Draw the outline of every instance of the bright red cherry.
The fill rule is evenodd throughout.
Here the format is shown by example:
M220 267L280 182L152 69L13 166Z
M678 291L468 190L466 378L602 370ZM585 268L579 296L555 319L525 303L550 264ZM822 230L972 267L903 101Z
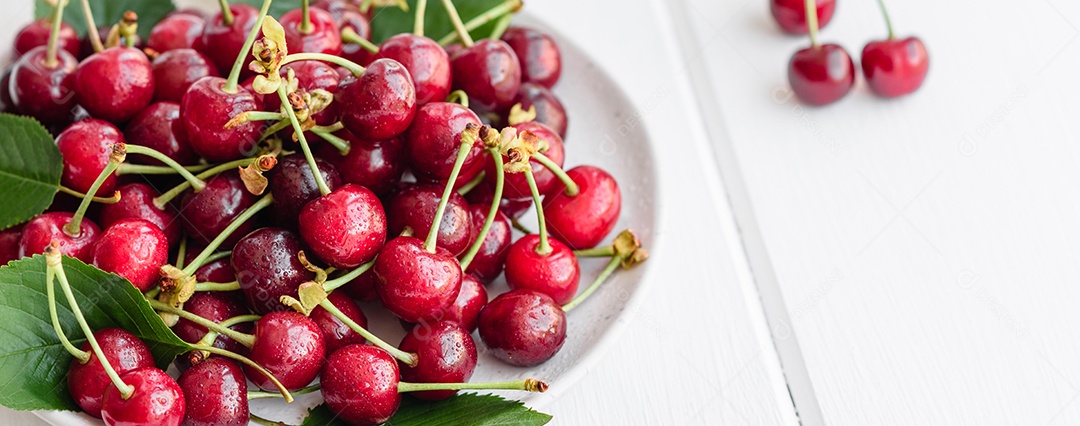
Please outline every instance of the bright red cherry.
M154 80L152 67L148 58L143 52L135 48L118 46L95 53L81 62L73 75L73 83L79 104L89 112L91 116L117 123L125 122L149 104L154 94Z
M561 55L557 45L553 38L546 34L531 28L519 27L511 27L503 34L502 38L515 52L519 60L521 71L521 81L535 83L550 88L554 86L561 74Z
M373 142L361 140L343 128L334 134L350 142L351 146L348 154L343 157L335 147L325 143L318 151L320 157L334 164L344 182L365 186L378 196L384 196L397 186L401 179L406 166L406 161L404 151L404 142L399 138Z
M602 169L592 166L580 166L567 170L567 175L578 185L580 193L572 197L565 193L566 187L559 180L544 196L543 205L547 227L551 235L575 250L595 247L610 233L619 217L621 210L621 193L617 183L613 177Z
M430 102L441 101L445 100L451 89L451 67L449 57L444 49L435 41L427 37L405 33L392 36L383 42L376 57L393 59L399 62L409 71L416 88L417 103L421 106Z
M293 69L295 78L298 82L298 87L310 92L316 89L323 89L332 94L336 93L341 79L336 69L323 62L310 60L294 62L286 65L281 70L283 77L288 69ZM326 109L314 115L317 125L331 125L338 120L338 103L332 102ZM275 94L264 98L265 109L271 111L280 111L280 98ZM284 130L291 136L293 131L290 127ZM307 140L312 141L310 135Z
M474 372L477 361L477 349L469 331L456 321L441 321L431 324L417 324L401 341L398 348L406 352L415 353L419 360L415 367L400 365L401 380L416 383L460 383L467 382ZM445 391L433 391L415 392L411 394L420 399L434 401L446 399L454 395L457 391L447 390Z
M512 241L512 229L509 218L502 212L498 211L486 237L478 252L466 269L466 273L477 278L484 283L489 283L502 273L508 251ZM472 231L469 239L474 242L486 219L491 201L484 204L470 204L469 209L472 220Z
M180 114L191 146L194 151L211 162L223 162L235 160L250 155L254 150L262 132L262 125L258 122L246 122L229 129L225 129L225 124L235 116L246 111L257 110L260 106L252 92L239 86L235 93L229 93L224 90L226 79L211 76L201 78L191 85L181 100Z
M153 205L153 199L160 195L153 187L145 183L138 182L116 187L122 196L116 204L104 204L101 208L99 216L100 225L107 228L117 222L126 219L142 219L152 223L162 230L171 245L179 243L181 230L177 212L171 205L166 205L164 209L159 209Z
M541 239L535 233L523 237L511 245L506 260L506 280L511 289L524 289L533 290L548 295L560 305L568 303L576 295L580 279L580 269L577 259L570 248L554 239L549 240L552 252L540 255L537 251Z
M176 102L157 102L138 113L127 125L124 132L124 138L155 150L183 165L197 164L198 156L190 147L179 112L180 108ZM132 163L156 165L164 165L160 161L148 156L134 155L130 157Z
M375 283L379 280L373 270L369 269L358 277L341 287L340 289L354 299L363 302L372 302L378 300L378 295L375 289Z
M259 314L291 309L280 302L281 295L298 298L297 289L301 284L314 278L314 274L306 269L299 259L297 254L302 250L300 239L295 233L280 228L260 228L243 237L234 247L231 260L237 280L249 304Z
M13 106L19 111L48 124L60 122L70 119L76 103L73 75L78 65L77 59L67 51L57 50L57 63L51 66L47 65L46 46L39 46L28 51L14 63L11 69L8 85L3 88L9 92Z
M279 21L284 29L288 51L292 53L308 52L313 53L323 53L333 55L340 55L342 48L342 42L339 28L330 13L317 7L308 7L310 29L306 33L300 29L303 22L302 9L293 9L282 15Z
M343 81L339 86L334 101L338 103L342 124L351 132L362 139L371 140L387 140L398 136L405 132L413 121L417 111L417 98L412 79L406 68L396 61L389 59L379 59L369 65L361 76Z
M154 367L144 367L120 374L120 379L135 389L128 399L124 399L119 390L108 381L109 385L103 397L102 417L107 425L144 425L179 426L184 419L186 407L183 391L177 383L165 372Z
M108 163L115 144L125 143L124 136L117 127L106 121L94 119L88 119L74 123L57 136L56 143L63 157L64 167L61 181L63 185L80 192L86 193ZM97 191L101 196L109 196L116 186L116 175L109 175Z
M547 88L534 83L526 82L521 85L517 96L512 103L516 104L520 103L525 112L531 107L535 108L536 116L535 121L543 124L554 130L562 138L566 137L567 125L567 114L565 108L556 96Z
M488 294L482 282L472 275L467 274L463 276L461 288L456 299L447 307L441 320L446 321L452 321L456 322L470 332L475 331L478 325L478 320L479 314L488 301Z
M14 42L14 48L16 56L24 55L31 50L40 46L47 46L52 28L52 23L49 19L43 18L31 22L24 27L16 34ZM74 57L78 57L81 50L81 42L74 28L62 21L57 42L60 49L68 52Z
M401 400L398 386L400 374L397 361L385 351L374 346L369 345L354 344L342 348L332 353L327 360L322 373L321 390L328 407L343 421L355 425L379 425L389 420L396 412Z
M437 247L434 254L424 249L424 241L413 237L402 236L393 239L386 243L376 260L374 270L379 279L376 283L376 289L384 306L400 318L411 323L435 319L455 300L461 287L462 275L460 265L451 253L444 249Z
M462 133L468 124L480 125L480 118L472 111L456 103L438 102L430 102L419 109L413 122L405 136L407 158L414 174L420 179L426 181L445 181L451 174L461 142ZM482 143L477 142L465 161L461 170L467 170L481 158Z
M201 78L208 76L218 76L219 70L205 55L193 49L187 48L179 48L162 53L152 61L155 84L154 101L170 101L179 103L191 85Z
M330 265L340 269L350 269L372 260L382 247L387 235L387 222L386 215L378 198L369 189L353 184L346 184L328 194L311 201L304 206L299 215L300 235L307 244L318 257Z
M388 231L390 235L399 235L407 226L413 230L414 235L426 236L430 229L444 190L443 185L429 184L417 184L403 190L393 197L387 205ZM464 252L471 243L472 223L466 199L455 192L451 192L438 230L437 245L456 255Z
M783 30L789 34L804 35L808 33L808 27L806 17L806 6L804 0L770 0L770 9L773 17ZM836 0L817 0L816 2L818 23L820 28L824 27L830 22L836 7Z
M211 357L183 372L177 381L187 405L183 424L190 426L244 426L249 424L249 410L247 394L247 382L242 373L242 368L235 362L221 357Z
M453 81L453 87L464 91L469 94L471 107L486 111L497 111L510 106L517 93L522 80L522 70L517 56L511 47L501 40L484 39L469 47L455 53L451 58Z
M182 225L187 234L196 242L204 245L208 244L215 238L238 216L258 199L247 190L236 171L227 171L206 181L206 187L200 192L187 191L181 201L179 209L181 213ZM229 247L254 228L254 217L236 229L224 243L222 247Z
M92 354L85 364L80 363L78 359L73 359L69 367L67 381L69 393L82 410L95 417L101 418L103 397L112 383L97 357ZM154 360L148 346L131 333L119 328L106 328L94 332L94 336L109 363L120 376L135 369L154 367ZM84 342L81 346L82 350L91 352L90 342Z
M142 219L124 219L110 225L99 236L92 249L91 264L107 272L115 273L128 280L141 292L147 291L158 279L160 268L168 262L169 241L157 225Z
M99 227L91 221L85 218L80 223L80 233L76 236L70 236L63 229L73 217L73 213L65 212L48 212L37 216L24 224L22 233L19 243L19 258L30 256L44 252L45 248L54 240L59 241L61 253L88 262L92 252L91 248L101 232Z
M800 50L794 54L789 64L788 75L789 81L794 92L802 101L815 106L827 105L840 99L846 95L854 85L855 79L855 72L853 63L849 55L841 46L834 44L825 44Z
M324 308L320 306L314 309L309 316L319 327L322 332L328 353L332 353L342 347L352 344L360 344L365 342L364 338ZM367 328L367 319L358 305L343 292L335 291L328 295L328 300L347 317L362 327Z
M509 291L495 298L481 311L479 319L479 334L484 343L495 357L511 365L527 367L537 365L546 361L554 356L562 346L566 337L566 321L565 312L551 297L535 291L518 289Z
M270 372L289 390L297 390L311 383L319 374L326 356L326 349L322 334L317 324L309 318L294 311L279 311L266 314L256 324L254 332L255 338L249 358ZM249 379L262 389L272 391L276 389L271 380L246 364L243 368Z
M278 223L291 229L297 229L297 222L301 209L309 202L321 196L319 189L305 157L302 152L280 157L277 165L271 171L269 175L269 188L275 200L274 208ZM336 168L329 162L316 157L316 166L328 188L332 191L341 185L341 179Z
M201 42L206 54L220 70L230 70L241 51L250 31L258 21L259 11L256 7L242 3L234 2L228 6L234 20L230 24L225 23L220 11L207 19L201 38ZM246 63L243 69L247 69Z
M889 98L898 97L912 93L922 85L928 71L929 59L927 51L922 41L915 36L902 39L892 39L870 42L864 47L861 59L863 74L871 89L878 95Z
M148 48L158 52L163 53L177 49L183 49L188 48L198 50L203 50L202 35L206 25L206 18L187 13L174 13L167 16L157 23L151 30L146 44Z

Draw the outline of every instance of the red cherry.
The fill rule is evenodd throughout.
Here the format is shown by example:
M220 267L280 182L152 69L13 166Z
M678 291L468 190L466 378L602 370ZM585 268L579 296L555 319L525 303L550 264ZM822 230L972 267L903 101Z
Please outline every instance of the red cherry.
M187 48L179 48L174 50L170 50L159 55L152 62L155 85L154 101L170 101L179 103L191 85L201 78L208 76L218 76L218 69L205 55L193 49Z
M328 194L311 201L304 206L300 213L299 222L300 235L307 244L318 257L330 265L340 269L351 269L369 261L378 253L386 238L386 215L378 198L369 189L353 184L346 184Z
M228 25L223 22L222 15L220 11L207 19L201 38L201 42L206 54L220 70L230 70L241 51L250 31L258 22L259 10L253 6L235 2L229 5L229 9L233 17L232 23ZM246 63L243 69L247 69Z
M485 283L491 283L502 271L512 239L512 230L509 218L499 210L482 245L476 255L468 266L465 272ZM469 209L472 220L472 231L470 235L470 241L475 241L486 219L490 205L490 201L485 204L470 204Z
M556 240L548 240L553 252L546 254L536 253L541 240L537 234L530 234L521 238L510 247L506 260L506 280L511 289L524 289L533 290L548 295L560 305L568 303L576 295L580 279L580 269L577 259L570 248Z
M449 57L444 49L435 41L427 37L405 33L395 35L385 40L381 45L376 58L388 58L398 61L409 71L416 88L417 103L422 106L430 102L441 101L445 100L451 89L451 67Z
M12 65L8 84L4 87L11 97L12 104L18 111L36 118L44 123L55 123L70 119L76 103L73 76L78 64L77 58L65 51L58 49L57 56L58 63L51 67L46 65L46 47L41 46L28 51Z
M152 366L136 369L120 375L120 379L135 389L128 399L124 399L119 390L108 381L109 385L103 396L102 417L107 425L144 425L179 426L184 419L186 407L183 391L177 383L165 372Z
M241 367L233 361L217 357L212 357L184 371L178 380L178 384L182 390L184 398L187 403L184 421L185 426L244 426L249 424L249 410L247 394L247 383L242 373Z
M238 216L257 201L256 197L247 191L237 172L229 170L206 181L206 187L200 192L186 192L180 203L182 225L185 231L196 243L207 245L215 238ZM224 243L222 247L229 247L254 228L254 217L236 229Z
M483 284L476 277L467 274L463 276L461 288L456 299L446 309L441 319L444 321L453 321L459 324L470 332L475 331L477 327L479 314L488 301L488 294Z
M570 196L565 193L566 187L559 180L544 196L543 205L547 227L551 235L575 250L595 247L610 233L619 217L621 209L621 193L617 183L613 177L602 169L592 166L579 166L565 171L578 186L580 192L575 196Z
M340 31L331 14L325 10L315 7L308 7L310 30L305 33L300 30L303 20L302 9L293 9L282 15L279 21L284 29L288 51L292 53L308 52L313 53L323 53L331 55L337 55L341 54L342 44Z
M389 420L397 410L401 400L398 386L400 374L397 361L385 351L374 346L354 344L342 348L332 353L327 360L322 374L321 391L328 407L343 421L353 425L379 425Z
M298 254L301 249L300 238L292 232L278 228L260 228L243 237L234 247L231 259L236 278L249 304L257 313L261 314L290 309L279 301L282 295L298 298L297 289L301 284L314 278L313 273L307 270L299 260Z
M451 58L453 81L453 88L464 90L469 96L471 107L486 111L497 111L510 106L517 93L522 80L522 70L517 56L511 47L501 40L484 39L469 47L455 53Z
M403 339L397 348L406 352L415 353L419 360L415 367L400 365L401 380L417 383L460 383L467 382L474 372L477 361L477 350L469 331L455 321L440 321L433 324L417 324ZM444 400L456 394L452 389L443 391L433 391L415 392L411 394L420 399L432 401Z
M88 119L74 123L57 136L56 143L63 157L64 163L64 169L61 181L62 185L83 193L88 192L94 182L104 169L109 161L113 145L126 142L119 129L110 123L105 121L94 119ZM109 196L116 186L116 175L108 176L98 190L98 195Z
M254 332L255 338L249 358L270 372L289 390L297 390L309 384L318 376L326 355L326 349L321 332L315 322L302 314L292 311L279 311L266 314L256 324ZM245 365L244 369L249 379L263 390L277 390L272 382L252 367Z
M810 47L799 51L794 54L789 64L788 75L789 81L794 92L802 101L812 105L819 106L829 104L838 100L845 96L855 84L855 72L853 63L849 55L841 46L833 44L825 44L815 47Z
M871 89L878 95L889 98L897 97L913 93L922 85L928 71L929 63L929 56L923 43L918 37L909 37L902 39L892 39L870 42L864 47L861 59L863 73Z
M358 277L341 287L340 289L354 299L363 302L372 302L378 300L378 295L374 286L378 279L373 270L369 269Z
M564 163L565 153L562 140L554 130L540 123L533 121L518 124L514 126L520 134L526 131L531 131L540 140L546 142L547 150L542 153L561 167ZM505 173L505 181L504 198L519 200L532 198L531 191L525 173ZM538 191L543 194L551 190L553 186L558 185L558 179L554 173L544 165L535 159L530 159L532 171ZM495 180L495 167L489 160L486 165L488 172L486 178L493 184ZM510 160L504 156L504 163Z
M418 184L409 187L395 195L387 205L388 229L389 235L399 235L407 226L413 230L413 235L426 236L430 231L444 189L443 185L429 184ZM451 192L438 230L437 245L456 255L463 253L471 243L471 219L466 199L455 192Z
M211 162L227 162L248 156L254 151L256 143L261 136L262 126L257 122L242 123L230 129L224 127L229 120L242 112L256 110L261 106L251 91L238 87L236 93L228 93L223 90L226 80L219 77L203 77L192 84L182 98L180 109L180 114L191 146L194 151Z
M206 25L205 18L188 13L174 13L167 16L157 23L151 30L146 44L148 48L158 52L163 53L177 49L188 49L203 50L202 35Z
M269 178L269 188L275 201L274 207L278 223L293 229L297 228L297 222L301 209L309 202L321 196L319 189L305 157L302 152L280 157L278 164L271 171ZM341 180L336 168L329 162L316 157L316 164L328 189L333 190L341 186Z
M206 292L197 292L183 305L186 311L218 323L230 318L251 313L245 305L242 293L238 291L208 291ZM190 343L195 343L201 340L209 331L206 327L181 318L171 329L183 340ZM248 349L227 336L219 335L213 343L213 346L235 352L240 352ZM200 269L196 275L200 281L221 282L226 282L230 280L220 281L215 280L210 281L204 271L207 267L215 264L222 265L221 271L228 271L229 276L232 277L232 268L228 266L227 258L207 265ZM252 329L252 323L248 322L234 325L229 328L242 333L249 333Z
M511 365L527 367L541 364L554 356L562 346L566 337L566 319L564 311L551 297L531 290L512 290L495 298L481 311L479 319L479 334L484 343L495 357Z
M91 264L105 271L114 273L128 280L141 292L147 291L158 279L160 268L168 262L168 241L165 235L157 225L142 219L123 219L111 225L100 234L92 249Z
M513 200L503 197L500 201L500 211L510 219L517 219L524 215L531 207L533 202L531 198L517 200ZM473 204L490 205L494 196L494 184L485 180L466 194L466 199Z
M0 231L0 267L10 262L19 259L19 243L22 233L22 226L16 226Z
M804 0L770 0L770 9L773 17L783 30L789 34L804 35L808 33L808 26L806 18L806 6ZM836 7L836 0L816 0L816 11L819 28L823 28L830 22Z
M461 134L469 123L480 126L480 119L474 112L458 104L443 102L430 102L419 109L413 122L405 136L407 159L414 173L418 178L427 181L445 181L451 174L461 142ZM477 143L464 162L461 170L469 169L481 158L482 144Z
M73 76L73 84L80 105L86 109L91 116L117 123L125 122L149 104L154 94L154 80L152 67L146 55L138 49L118 46L94 54L82 61L77 68Z
M181 229L176 210L170 205L166 205L165 209L159 209L153 205L153 199L159 195L150 185L138 182L120 186L116 189L122 194L118 203L102 205L99 217L100 226L108 227L119 221L126 219L142 219L152 223L162 230L170 245L179 243Z
M138 113L128 124L125 129L124 138L131 141L138 141L138 144L158 151L181 164L195 164L199 157L191 148L188 142L179 113L179 104L172 102L157 102ZM133 155L130 162L154 165L165 165L160 161L148 156L138 155Z
M521 71L521 83L529 82L550 88L554 86L561 74L561 55L557 45L553 38L546 34L530 28L518 27L511 27L503 34L502 38L514 51L519 60Z
M79 57L84 60L90 56L96 53L90 38L89 32L81 41ZM107 37L111 30L111 26L101 26L97 28L99 37L103 45L107 42ZM145 46L140 36L137 33L134 37L134 44L135 48L141 51ZM127 37L123 36L120 36L118 46L127 46Z
M312 6L328 11L339 29L344 30L349 27L364 39L370 39L371 33L369 18L360 12L357 5L348 1L334 0L324 0L315 2ZM351 43L343 43L340 56L361 65L367 65L370 61L371 54L361 46Z
M371 140L385 140L399 136L407 130L417 112L416 101L416 94L412 79L405 67L396 61L389 59L380 59L371 63L360 77L344 80L339 86L334 101L338 103L342 124L351 132L362 139Z
M84 365L77 359L73 359L69 367L67 381L69 394L86 413L98 418L102 418L102 404L104 395L112 383L97 357L93 353ZM106 328L94 332L94 336L109 363L119 375L141 368L154 368L154 360L148 346L131 333L119 328ZM88 341L82 344L80 348L90 353L91 349Z
M31 22L21 29L16 35L14 41L14 48L16 56L24 55L31 50L40 46L47 46L52 28L52 23L50 19L43 18ZM81 49L80 40L74 28L62 21L57 42L59 48L71 54L72 57L77 57L80 53Z
M347 325L324 308L320 306L311 311L310 317L318 326L322 332L328 353L332 353L342 347L352 344L363 344L366 340ZM331 292L327 299L342 313L363 328L367 328L367 319L358 305L343 292Z
M10 84L12 71L12 67L10 66L5 68L0 78L0 112L18 114L19 112L15 105L11 95Z
M310 92L316 89L322 89L334 94L337 90L341 79L336 69L320 61L299 61L283 66L281 72L284 77L288 69L293 69L295 78L298 82L298 87ZM330 125L338 120L338 107L337 103L331 103L328 107L314 116L317 124L322 125ZM265 109L271 111L279 111L281 105L280 98L274 94L264 98ZM291 127L287 127L284 131L291 135L293 131ZM312 141L310 135L307 140Z
M436 248L435 254L425 250L423 241L413 237L397 237L386 243L375 262L374 269L379 279L376 283L376 290L384 306L400 318L411 323L436 319L456 298L461 286L462 276L460 266L451 253L441 248Z
M373 142L361 140L343 128L333 134L350 142L351 146L348 154L344 156L333 146L325 144L318 150L320 157L334 164L344 182L365 186L378 196L385 195L395 188L400 181L406 166L403 141L399 138Z
M567 116L565 108L559 100L548 88L532 83L522 83L513 104L520 103L525 112L531 107L535 108L536 116L535 121L543 124L554 130L560 137L565 138L567 129Z
M60 253L88 262L92 253L91 246L101 232L99 227L91 221L85 218L80 222L80 234L76 236L70 236L62 230L73 217L73 213L65 212L47 212L32 219L23 226L22 235L19 242L19 258L30 256L44 252L45 248L54 240L60 241Z

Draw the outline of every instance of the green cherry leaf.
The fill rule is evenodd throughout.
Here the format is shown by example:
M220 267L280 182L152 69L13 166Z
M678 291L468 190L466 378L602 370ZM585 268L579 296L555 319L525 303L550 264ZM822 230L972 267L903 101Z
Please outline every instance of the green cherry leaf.
M43 212L51 203L58 190L63 167L61 155L52 137L42 125L32 118L7 114L0 114L0 189L0 230L23 222Z
M371 23L372 34L371 38L373 42L377 44L394 35L402 33L412 33L414 28L414 14L416 10L416 0L408 0L408 12L398 7L382 7L376 8ZM454 32L454 28L441 1L435 0L428 0L425 15L424 33L430 38L437 40L448 34ZM458 0L454 4L462 20L466 22L503 2L503 0L470 0L466 1ZM494 22L490 22L469 33L477 40L489 36L494 28Z
M466 393L456 395L446 400L434 402L422 401L408 396L404 397L396 414L385 424L395 426L412 426L450 424L462 426L488 426L505 425L538 426L547 424L551 420L552 416L532 410L519 401L507 400L498 396ZM324 403L311 409L301 426L343 426L348 425L337 417Z
M139 24L138 33L143 40L147 39L153 26L169 13L176 9L171 0L89 0L90 7L98 27L110 27L120 21L125 11L130 10L137 14ZM64 12L64 21L73 27L80 36L87 34L87 27L80 0L69 0ZM50 16L53 10L52 6L43 0L35 0L34 18L46 18Z

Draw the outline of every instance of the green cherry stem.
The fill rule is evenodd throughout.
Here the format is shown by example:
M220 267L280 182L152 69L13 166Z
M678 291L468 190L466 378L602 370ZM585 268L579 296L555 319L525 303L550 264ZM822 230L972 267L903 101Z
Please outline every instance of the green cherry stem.
M219 5L221 10L222 23L227 26L231 26L234 21L234 18L227 0L218 0Z
M109 175L111 175L124 160L126 155L123 142L113 145L109 161L92 184L70 221L62 229L65 234L72 237L78 237L81 233L81 223L89 206L93 200L95 195Z
M204 261L204 265L215 261L224 258L231 256L232 251L220 251L222 252L217 252L208 257Z
M90 197L93 202L105 204L114 204L120 201L121 196L119 191L115 191L112 197ZM87 197L87 194L79 192L61 185L59 187L59 191L78 198L83 199Z
M486 171L481 171L477 176L457 189L458 194L464 196L476 188L479 184L483 182L487 175Z
M124 163L119 166L116 172L117 175L136 174L146 174L159 175L176 174L178 173L175 168L167 166L159 166L147 165ZM208 169L210 165L193 165L191 166L183 166L183 169L193 173L198 173Z
M806 16L810 41L813 48L819 47L817 40L817 35L819 27L816 10L817 9L815 0L805 0L805 14Z
M543 165L555 174L558 179L566 186L565 194L572 197L578 195L580 191L579 186L573 180L561 167L543 153L537 152L531 156Z
M599 288L602 283L619 267L623 259L618 256L612 256L611 259L602 271L592 283L581 293L561 308L567 313L579 305Z
M388 352L395 358L409 366L416 367L418 360L417 354L405 352L391 345L374 335L337 309L329 299L324 299L318 304L330 313L374 345Z
M509 27L511 22L512 14L506 14L498 19L489 38L495 40L501 39L502 36Z
M232 282L224 283L203 282L195 284L195 291L231 291L240 290L241 288L237 280Z
M158 311L174 314L181 318L186 319L207 329L228 337L248 348L252 347L254 343L254 336L252 335L238 332L227 327L198 315L153 299L146 300L152 308Z
M65 0L57 0L52 17L52 23L46 53L46 58L44 64L45 68L53 69L59 64L57 54L59 33L61 29L64 9L66 2Z
M425 391L448 390L516 390L541 393L546 391L548 387L547 383L534 379L523 379L525 380L502 382L474 383L422 383L398 382L398 393Z
M219 323L219 326L229 328L237 324L248 322L253 322L257 321L262 317L258 315L249 314L247 315L242 315L229 318ZM213 344L220 335L221 334L216 331L208 329L207 333L197 342L194 344L212 346ZM208 357L209 353L207 352L203 352L204 357Z
M257 156L250 158L246 158L226 163L220 164L208 169L204 170L197 175L196 178L204 181L223 172L241 167L246 167L259 160ZM154 198L153 203L155 207L163 210L167 204L169 202L192 186L190 181L185 180L159 196Z
M351 149L351 143L348 141L335 135L324 128L320 128L320 126L316 126L309 130L320 137L325 141L335 147L340 153L343 156L347 155Z
M283 396L279 393L275 393L262 391L247 391L247 400L273 398L280 398ZM291 392L292 395L301 395L315 392L321 389L321 384L317 383ZM276 425L279 423L272 423Z
M201 191L205 186L205 182L194 175L173 159L158 151L148 147L129 144L126 147L128 153L148 156L164 163L169 167L173 168L176 172L189 182L196 192Z
M261 30L263 20L267 16L272 0L263 0L259 15L248 35L231 69L226 82L222 89L226 93L233 94L237 93L239 84L240 75L252 47ZM227 3L225 7L227 10Z
M465 136L464 132L469 132L468 127L463 133L462 141L451 173L446 184L430 229L424 244L424 248L430 253L435 253L438 234L442 219L444 213L458 177L461 169L471 150L475 141L471 138Z
M892 23L886 6L883 0L878 0L878 3L885 20L887 26L888 34L888 40L894 40L895 36Z
M351 27L346 27L341 32L342 41L349 43L357 44L371 53L376 54L380 51L379 47L370 41L362 37Z
M470 47L475 44L468 30L463 23L452 1L453 0L441 0L451 21L458 35L462 41L465 47Z
M301 9L302 19L300 25L298 29L300 33L305 35L309 34L313 31L313 27L311 23L310 16L310 9L309 0L302 0L301 5Z
M287 117L282 120L278 122L267 128L264 132L260 137L259 142L261 142L272 136L287 127L291 127L291 124Z
M572 251L576 257L609 257L615 255L615 250L613 246L605 246L603 247L597 247L588 249L578 250Z
M330 280L325 281L323 284L323 289L328 293L346 284L355 279L370 269L374 265L375 261L374 260L361 265L345 274Z
M466 270L482 247L490 230L499 209L503 194L505 177L502 155L495 150L491 150L490 156L493 160L495 167L495 175L496 181L492 201L487 215L484 224L472 245L460 261L461 269Z
M134 387L123 382L103 352L95 337L80 308L65 274L62 262L62 257L59 251L58 243L54 242L46 252L46 259L47 267L52 270L59 282L61 288L65 295L71 310L98 360L113 384L119 391L123 399L128 399L136 391Z
M548 239L548 235L542 203L538 189L531 169L524 171L533 199L537 213L540 243L535 250L537 254L544 255L550 254L553 250Z
M465 91L461 90L454 90L447 96L446 101L452 103L457 103L467 108L469 107L469 96Z
M416 10L414 18L414 35L422 37L424 34L425 17L427 2L427 0L417 0Z
M360 76L366 71L364 67L350 60L337 56L321 53L296 53L285 56L281 64L283 66L293 62L312 60L320 61L329 63L343 67L350 71L355 76Z
M271 205L273 202L272 194L266 194L259 200L236 217L229 224L221 233L214 238L193 261L182 270L188 276L192 276L198 269L204 265L206 261L229 236L245 222L253 217L260 211Z
M56 305L55 290L55 273L53 268L47 268L46 274L47 292L51 321L55 332L65 350L74 357L79 360L80 364L84 364L89 361L91 354L76 347L69 341L59 322Z
M303 130L292 108L287 95L285 85L283 84L278 86L277 92L283 106L283 110L286 112L298 139L302 150L321 194L326 195L331 192L325 181L312 153Z
M177 254L176 261L174 264L177 268L181 269L184 267L187 250L188 239L186 235L182 236L177 250Z
M91 45L95 53L96 52L100 52L104 50L104 46L103 46L91 8L88 0L81 0L82 11L85 18Z
M493 7L471 19L464 24L465 29L470 32L496 19L511 15L522 7L522 0L507 0ZM445 46L457 40L459 36L455 30L438 40L439 44Z
M281 395L287 403L291 403L293 399L292 395L284 385L269 371L252 360L248 358L230 351L207 345L191 345L193 349L207 352L228 358L238 361L255 369L270 380L279 391Z

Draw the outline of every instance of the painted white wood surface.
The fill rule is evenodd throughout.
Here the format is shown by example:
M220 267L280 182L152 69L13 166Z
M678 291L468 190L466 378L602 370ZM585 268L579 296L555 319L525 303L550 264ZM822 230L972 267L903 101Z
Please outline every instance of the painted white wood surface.
M786 96L786 66L791 54L808 42L779 34L763 0L710 1L685 0L690 41L700 46L702 107L718 152L723 157L725 181L742 180L748 197L733 200L737 210L753 208L752 226L759 230L779 287L779 311L768 312L777 336L795 333L805 366L783 361L786 374L802 367L813 388L792 386L798 406L799 394L813 393L820 410L816 417L830 424L1080 424L1080 332L1075 326L1080 320L1080 271L1075 264L1080 252L1080 147L1075 143L1080 127L1076 70L1080 67L1080 4L1073 1L893 1L891 11L899 35L918 34L927 43L931 57L930 76L921 91L906 100L874 99L862 82L846 99L826 108L803 107ZM841 42L857 60L864 43L885 33L875 1L840 0L834 21L823 31L822 40ZM790 321L790 331L780 328L778 319Z

